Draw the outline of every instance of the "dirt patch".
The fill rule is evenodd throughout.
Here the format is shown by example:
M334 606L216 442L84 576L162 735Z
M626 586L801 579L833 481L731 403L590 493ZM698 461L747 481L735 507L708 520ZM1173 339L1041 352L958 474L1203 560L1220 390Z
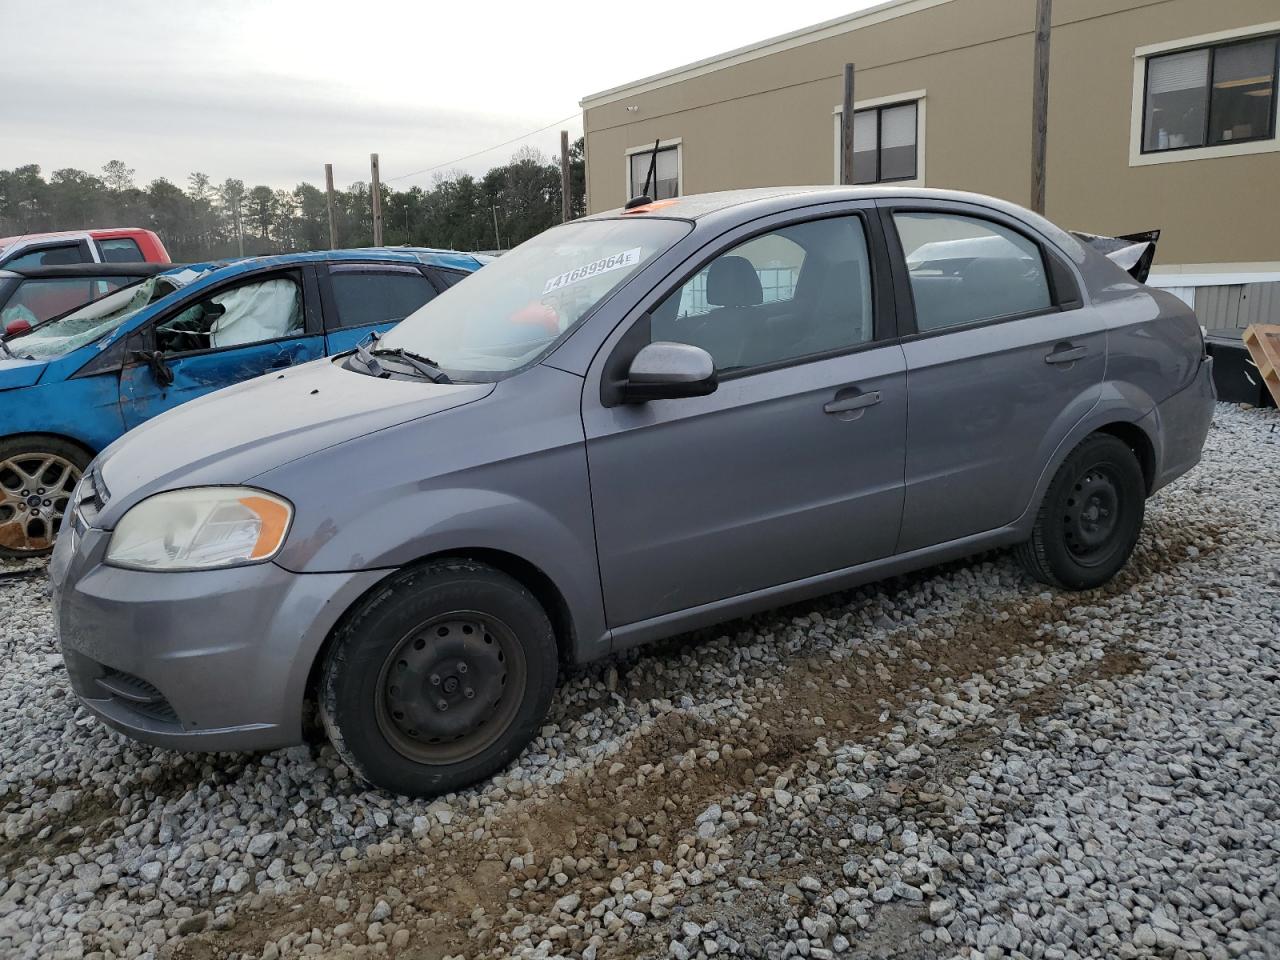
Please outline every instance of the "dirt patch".
M394 923L411 931L410 942L394 956L427 960L461 952L469 956L500 946L530 915L551 919L555 900L569 890L582 894L584 909L608 896L611 881L655 859L674 864L698 851L695 820L712 802L746 789L758 793L813 757L819 737L835 743L871 739L884 732L898 708L924 699L943 676L956 680L997 671L1006 659L1037 647L1048 653L1058 642L1053 628L1077 607L1097 606L1187 558L1181 544L1218 538L1206 528L1160 532L1167 548L1140 550L1129 570L1101 590L1067 596L1041 593L981 608L973 607L896 632L873 648L837 659L826 653L791 661L767 678L746 676L750 712L706 719L675 710L646 721L622 750L559 786L511 801L476 840L478 822L462 811L463 829L435 836L390 857L360 860L351 871L324 879L316 891L267 900L259 909L241 910L235 927L186 938L177 956L210 959L234 952L259 955L266 942L352 922L351 944L365 944L370 910L380 897L389 900ZM945 745L935 769L900 772L884 780L878 801L915 816L934 819L947 810L945 781L972 768L998 731L979 727ZM1075 685L1140 669L1143 661L1128 651L1113 651L1079 670ZM1014 701L1025 721L1055 712L1070 684ZM622 934L600 956L640 954L653 946L652 933ZM805 861L804 871L816 876L831 874L840 865L829 855ZM567 929L560 949L581 949L581 926L561 917ZM567 887L555 883L560 872L572 879ZM351 902L345 912L334 902L339 896Z
M102 841L120 828L120 801L104 787L93 791L79 791L70 808L64 814L52 808L38 829L12 839L0 838L0 876L7 878L32 859L45 862L89 844ZM36 781L36 788L48 790L51 796L60 789L60 785L44 781Z

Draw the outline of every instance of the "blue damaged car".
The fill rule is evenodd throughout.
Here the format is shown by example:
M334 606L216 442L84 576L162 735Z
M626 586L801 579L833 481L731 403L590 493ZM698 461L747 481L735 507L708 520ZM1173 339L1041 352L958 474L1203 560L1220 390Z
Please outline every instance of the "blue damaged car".
M220 388L352 348L371 333L384 331L481 266L485 258L462 253L414 248L382 248L274 256L179 267L121 289L94 302L0 342L0 557L34 556L50 551L70 495L93 456L122 434L166 410Z

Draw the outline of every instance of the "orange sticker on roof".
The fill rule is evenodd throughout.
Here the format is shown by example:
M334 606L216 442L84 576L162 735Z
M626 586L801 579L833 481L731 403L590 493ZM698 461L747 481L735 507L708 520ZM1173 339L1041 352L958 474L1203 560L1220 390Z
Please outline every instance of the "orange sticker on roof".
M672 198L652 202L648 204L628 209L624 209L623 214L637 214L648 213L675 204L679 202L679 198Z

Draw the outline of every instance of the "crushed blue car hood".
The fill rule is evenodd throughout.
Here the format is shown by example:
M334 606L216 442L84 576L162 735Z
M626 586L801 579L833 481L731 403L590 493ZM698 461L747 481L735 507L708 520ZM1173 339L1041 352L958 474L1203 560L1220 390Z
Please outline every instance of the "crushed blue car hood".
M31 386L38 382L47 364L42 360L31 360L5 357L0 357L0 390L5 390Z
M130 506L155 493L187 486L240 484L291 461L358 437L483 398L495 388L493 383L435 384L420 380L381 379L350 371L328 358L299 366L284 374L261 377L194 400L150 420L109 446L98 458L98 468L110 498L97 523L109 530Z

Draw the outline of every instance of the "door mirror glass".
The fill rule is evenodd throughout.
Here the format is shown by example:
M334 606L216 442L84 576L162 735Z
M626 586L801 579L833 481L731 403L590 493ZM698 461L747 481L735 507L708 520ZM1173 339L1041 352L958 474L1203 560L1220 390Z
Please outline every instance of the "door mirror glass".
M629 402L642 402L651 400L703 396L713 393L718 385L714 360L706 350L689 344L659 341L648 344L637 353L630 366L623 392L624 399Z

